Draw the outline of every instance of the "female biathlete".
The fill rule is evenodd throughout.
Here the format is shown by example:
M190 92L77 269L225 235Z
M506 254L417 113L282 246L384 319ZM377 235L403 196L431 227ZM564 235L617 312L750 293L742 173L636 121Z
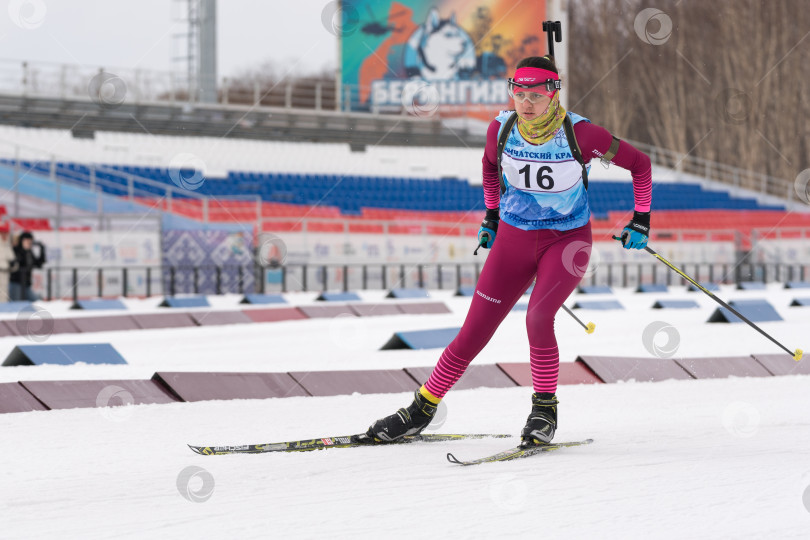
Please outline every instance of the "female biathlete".
M517 64L514 78L508 80L509 95L514 99L516 118L511 111L502 112L489 126L483 161L483 184L486 214L479 231L479 244L491 250L479 278L467 317L457 337L445 348L428 380L415 392L413 404L373 423L366 434L381 443L420 433L432 421L437 405L487 343L516 302L535 280L528 305L526 323L530 348L529 355L533 384L532 409L521 434L522 446L550 443L557 427L559 353L554 330L554 315L579 283L590 256L592 242L585 165L595 157L629 170L633 176L634 216L622 232L622 245L627 249L641 249L646 245L650 227L651 169L649 157L629 144L614 137L605 129L576 114L566 112L559 102L560 79L552 58L528 56ZM567 115L572 125L575 141L570 141L563 123ZM499 137L506 123L512 126L507 137ZM575 158L576 143L581 151L581 164ZM498 145L506 138L499 157Z

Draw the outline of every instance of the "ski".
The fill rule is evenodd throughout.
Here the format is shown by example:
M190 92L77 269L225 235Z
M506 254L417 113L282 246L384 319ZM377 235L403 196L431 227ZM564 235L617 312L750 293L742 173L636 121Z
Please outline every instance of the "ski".
M588 439L580 441L562 442L552 443L535 446L530 446L524 447L520 446L488 456L474 460L464 461L458 459L451 453L447 453L447 459L452 463L465 466L483 463L501 461L507 461L527 457L541 453L556 450L561 448L585 445L592 443L594 439Z
M484 434L423 434L412 436L407 436L400 440L393 442L387 442L377 441L364 434L351 435L262 444L227 446L198 446L188 445L195 453L203 455L248 454L275 452L299 452L335 448L347 448L404 444L416 442L438 442L471 439L494 438L508 438L512 435Z

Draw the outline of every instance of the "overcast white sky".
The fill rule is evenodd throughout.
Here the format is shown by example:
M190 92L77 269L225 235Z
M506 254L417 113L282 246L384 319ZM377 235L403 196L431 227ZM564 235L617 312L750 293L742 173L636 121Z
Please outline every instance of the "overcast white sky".
M185 32L186 26L173 21L187 3L175 0L5 0L0 8L0 59L79 64L87 67L132 68L167 70L171 69L172 35ZM326 30L320 16L330 0L217 0L218 27L217 40L219 78L255 67L270 59L282 70L294 66L301 71L308 73L334 67L337 61L337 38Z

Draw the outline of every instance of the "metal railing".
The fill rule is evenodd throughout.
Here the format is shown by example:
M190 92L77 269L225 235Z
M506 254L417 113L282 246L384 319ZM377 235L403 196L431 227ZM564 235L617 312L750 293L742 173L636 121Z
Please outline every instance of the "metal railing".
M66 202L62 186L73 186L85 189L94 194L94 202L83 196L73 201L84 205L84 209L99 216L100 224L112 213L121 213L116 207L119 201L149 205L157 213L174 212L182 216L192 212L196 214L197 208L183 207L182 203L192 201L199 206L199 215L192 218L210 224L217 205L215 197L208 197L182 185L194 184L194 178L189 179L187 175L197 172L181 169L165 169L174 184L165 183L100 164L73 164L67 157L0 140L0 154L13 157L0 159L0 163L13 169L11 197L7 205L10 217L35 218L20 211L20 195L26 193L26 186L22 182L28 177L45 177L51 182L51 186L40 186L38 196L51 196L56 206L54 220L55 228L60 228L63 218L62 205ZM253 224L259 224L261 217L261 197L257 195L228 195L228 201L247 201L254 203L255 209ZM87 204L93 204L94 208L87 208Z
M42 295L45 300L70 299L74 301L90 297L148 297L157 295L172 296L184 294L231 294L382 290L401 288L414 288L430 290L457 290L464 287L474 287L480 275L483 263L437 263L433 264L344 264L263 266L257 265L117 267L99 268L79 267L41 270L43 281ZM679 267L700 283L738 284L749 282L773 283L806 282L810 275L810 264L760 263L678 263ZM579 285L586 286L602 285L611 287L632 288L649 284L673 286L688 286L688 282L656 261L647 263L606 263L585 275ZM56 282L66 274L70 277L70 285L61 293ZM204 286L200 277L207 272L216 276ZM132 286L137 277L143 277L143 288Z
M753 191L763 195L769 195L783 199L789 202L804 202L798 199L793 182L785 179L751 171L725 164L677 152L636 141L628 140L632 145L649 155L652 164L721 183L722 184Z
M107 110L125 104L174 103L190 103L184 79L170 72L121 68L90 68L56 63L0 60L0 93L94 101ZM317 112L330 111L358 114L357 96L368 88L352 85L341 85L339 93L335 82L311 79L240 83L225 78L221 81L218 108L240 103L251 110L268 108ZM630 142L646 152L655 164L729 185L784 199L788 202L801 202L795 193L794 182L638 142ZM431 106L420 108L405 100L400 104L389 105L381 109L372 104L362 106L359 115L376 116L405 115L426 120L444 117L465 117L470 110L480 110L480 105ZM333 117L314 117L310 128L313 133L322 133ZM465 127L463 139L454 144L469 144L474 140L483 140L484 131L477 133ZM251 117L243 120L252 124L260 121ZM413 144L403 138L402 144ZM340 136L340 130L331 136ZM417 145L420 137L414 137Z

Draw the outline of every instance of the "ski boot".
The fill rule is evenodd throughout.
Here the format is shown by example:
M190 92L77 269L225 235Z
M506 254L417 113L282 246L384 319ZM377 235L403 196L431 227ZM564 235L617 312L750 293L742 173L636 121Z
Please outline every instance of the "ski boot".
M392 415L380 419L370 426L365 435L379 442L392 442L407 436L417 435L428 426L436 413L439 400L430 394L424 386L415 392L414 401L406 408L402 408Z
M551 393L534 393L532 396L532 410L521 433L521 446L534 446L550 443L554 436L557 425L557 409L558 401L556 395Z

